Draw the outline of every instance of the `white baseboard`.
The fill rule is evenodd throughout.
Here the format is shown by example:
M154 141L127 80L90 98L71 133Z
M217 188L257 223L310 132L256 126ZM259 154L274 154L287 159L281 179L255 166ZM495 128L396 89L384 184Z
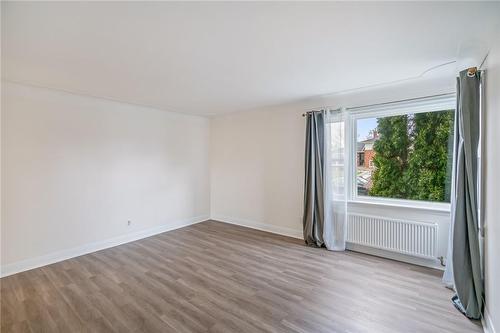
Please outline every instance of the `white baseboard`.
M199 216L187 219L175 221L164 225L139 231L92 243L40 256L0 266L1 269L0 278L28 270L44 266L97 251L127 243L152 236L165 232L191 225L208 220L210 216Z
M200 216L184 220L181 220L161 226L135 232L105 240L91 243L85 245L64 250L37 257L24 260L1 266L0 271L0 278L21 272L51 264L90 253L130 242L165 232L194 224L211 219L231 224L238 225L285 236L299 239L303 239L303 231L301 230L242 219L219 215L215 215L210 218L207 216ZM435 268L443 269L435 263L421 259L380 250L372 248L359 246L355 244L348 244L347 248L351 250L419 265ZM496 333L494 329L493 330L484 332L492 333ZM493 327L490 319L488 327ZM485 314L485 320L489 318Z
M347 243L347 249L352 251L364 253L377 256L404 262L436 269L443 270L445 269L440 265L438 260L434 260L424 259L374 248L363 246L356 244ZM225 216L216 214L211 217L211 219L231 224L238 225L272 233L286 236L294 238L303 239L303 231L301 230L278 226L242 219Z
M486 309L485 307L483 316L481 319L482 324L484 333L496 333L496 331L493 325L492 319L487 308Z
M421 266L432 268L445 271L444 270L445 267L441 266L439 260L426 259L413 256L385 250L381 249L374 248L352 243L347 243L346 246L347 249L353 251L390 259L394 260L408 263Z
M219 215L213 215L210 219L222 222L246 227L259 230L281 235L290 237L294 238L303 239L303 231L301 230L285 227L278 226L269 224L263 223L242 219L225 216Z

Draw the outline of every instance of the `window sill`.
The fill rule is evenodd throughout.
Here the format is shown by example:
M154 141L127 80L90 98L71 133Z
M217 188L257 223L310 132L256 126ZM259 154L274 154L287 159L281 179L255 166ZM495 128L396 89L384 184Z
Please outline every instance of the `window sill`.
M451 204L445 203L419 202L403 202L399 201L370 199L366 200L357 198L359 199L353 200L347 200L348 204L361 205L368 205L388 207L403 208L418 210L422 210L435 212L446 213L451 213Z

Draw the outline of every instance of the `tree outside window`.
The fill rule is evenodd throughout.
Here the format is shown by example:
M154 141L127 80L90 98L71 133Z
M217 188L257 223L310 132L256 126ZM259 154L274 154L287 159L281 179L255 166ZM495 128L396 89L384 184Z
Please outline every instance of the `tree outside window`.
M358 195L414 200L419 200L441 202L450 202L450 193L453 139L454 110L442 110L444 111L427 112L375 118L358 119L356 123L358 134L356 160L356 177Z

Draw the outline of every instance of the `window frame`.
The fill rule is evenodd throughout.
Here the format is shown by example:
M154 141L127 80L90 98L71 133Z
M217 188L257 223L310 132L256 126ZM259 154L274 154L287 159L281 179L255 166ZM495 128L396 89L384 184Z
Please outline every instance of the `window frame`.
M421 98L398 102L390 102L377 105L348 108L344 109L345 132L346 154L345 158L348 170L345 184L346 196L348 202L414 208L450 212L451 208L451 203L403 199L399 199L380 197L373 197L365 195L358 195L356 174L357 168L357 152L355 148L357 143L357 120L370 118L385 117L409 114L440 111L453 109L456 113L456 100L455 93ZM336 122L333 118L331 122ZM352 147L352 149L347 149L347 147Z

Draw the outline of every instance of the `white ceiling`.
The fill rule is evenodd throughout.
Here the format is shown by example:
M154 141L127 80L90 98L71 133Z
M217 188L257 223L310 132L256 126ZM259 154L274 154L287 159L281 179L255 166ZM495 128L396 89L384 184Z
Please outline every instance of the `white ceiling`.
M432 66L457 59L460 44L486 38L500 21L500 3L380 3L376 2L362 3L260 3L241 2L237 3L95 2L2 2L2 63L3 77L8 80L151 106L166 110L204 115L227 113L269 105L291 102L313 96L416 76Z

